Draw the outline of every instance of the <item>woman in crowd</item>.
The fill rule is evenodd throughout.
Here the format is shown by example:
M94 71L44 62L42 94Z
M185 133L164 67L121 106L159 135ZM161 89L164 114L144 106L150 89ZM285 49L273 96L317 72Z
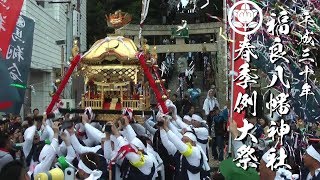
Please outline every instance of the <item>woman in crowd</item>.
M219 108L219 104L217 98L215 96L215 91L214 89L210 89L208 92L207 96L203 104L203 109L207 118L207 123L210 128L212 125L213 118L214 114L214 109L215 107ZM209 134L211 134L211 127L209 130Z

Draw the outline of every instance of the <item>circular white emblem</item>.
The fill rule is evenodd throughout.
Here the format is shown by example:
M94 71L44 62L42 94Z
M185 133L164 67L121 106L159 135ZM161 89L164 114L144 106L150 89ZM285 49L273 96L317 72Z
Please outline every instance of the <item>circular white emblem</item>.
M228 13L228 21L230 26L233 30L239 34L245 35L249 35L254 33L261 27L263 20L263 16L262 9L255 3L251 1L245 0L237 2L230 8L230 9ZM259 22L255 21L257 14L259 18ZM240 10L238 9L234 9L236 8L241 5Z

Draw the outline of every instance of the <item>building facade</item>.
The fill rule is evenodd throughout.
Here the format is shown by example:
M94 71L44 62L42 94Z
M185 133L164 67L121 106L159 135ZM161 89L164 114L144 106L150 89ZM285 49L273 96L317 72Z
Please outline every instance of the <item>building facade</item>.
M52 83L60 76L62 67L67 67L70 54L73 38L80 38L80 51L86 51L86 0L81 0L71 1L71 3L53 3L49 1L43 1L25 0L22 9L22 14L34 20L35 25L32 56L28 87L25 98L25 103L22 110L25 114L30 113L34 108L38 108L43 113L51 100L50 92L54 89ZM74 11L78 11L79 19L74 24L73 18ZM79 29L79 34L73 34L74 25ZM70 99L72 93L64 93L66 99Z

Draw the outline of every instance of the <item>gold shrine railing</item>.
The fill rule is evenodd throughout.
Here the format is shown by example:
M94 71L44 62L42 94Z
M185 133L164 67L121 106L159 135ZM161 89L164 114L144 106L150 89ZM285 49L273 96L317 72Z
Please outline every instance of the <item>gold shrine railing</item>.
M146 109L150 107L150 96L146 96L144 99L144 109Z
M148 108L144 105L151 100L149 100L150 98L148 97L146 98L142 98L139 100L122 100L122 108L124 108L128 107L133 109L134 110L141 110L146 108ZM82 98L82 107L91 107L93 109L103 109L103 100L101 99L87 99L83 97Z
M124 108L128 107L133 109L134 110L140 110L140 100L122 100L122 107Z
M150 103L150 98L149 96L145 97L142 95L141 94L139 100L122 100L122 106L123 108L128 107L132 108L134 110L143 110L147 109Z
M120 98L121 100L121 108L131 108L134 110L144 110L150 107L150 92L149 88L144 88L143 93L143 95L140 95L138 99L123 99L124 93L128 91L127 88L123 88L122 86L118 87L114 87L113 85L109 87L106 87L103 86L100 88L101 94L99 92L98 95L92 95L92 96L97 98L90 98L91 91L89 88L88 97L85 95L83 95L82 100L81 106L82 108L87 107L92 107L92 109L103 109L104 107L104 103L105 97L114 98ZM96 83L100 86L101 84Z
M83 96L82 98L82 107L91 107L93 109L103 109L103 99L85 99Z

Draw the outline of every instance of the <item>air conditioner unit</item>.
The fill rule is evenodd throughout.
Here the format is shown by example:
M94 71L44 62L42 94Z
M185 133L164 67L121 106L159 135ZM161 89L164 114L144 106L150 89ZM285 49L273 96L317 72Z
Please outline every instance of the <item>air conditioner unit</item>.
M76 37L80 37L80 13L78 11L74 10L73 11L73 36Z
M75 107L75 99L61 99L61 100L63 103L63 107L61 108L70 109L74 109Z

